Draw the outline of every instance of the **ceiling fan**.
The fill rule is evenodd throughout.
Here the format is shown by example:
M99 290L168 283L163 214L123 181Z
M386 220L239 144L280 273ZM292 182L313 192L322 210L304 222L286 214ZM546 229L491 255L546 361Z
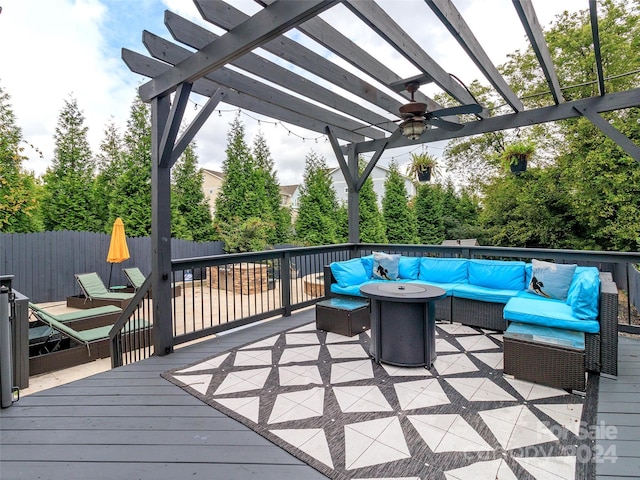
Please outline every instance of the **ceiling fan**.
M412 140L418 139L423 132L430 124L446 130L455 131L462 129L464 125L444 120L442 117L464 114L476 114L482 112L482 107L478 104L467 104L453 107L445 108L429 112L425 103L415 101L414 94L420 86L420 81L408 81L403 88L411 94L411 101L400 107L399 114L402 120L399 126L403 134Z

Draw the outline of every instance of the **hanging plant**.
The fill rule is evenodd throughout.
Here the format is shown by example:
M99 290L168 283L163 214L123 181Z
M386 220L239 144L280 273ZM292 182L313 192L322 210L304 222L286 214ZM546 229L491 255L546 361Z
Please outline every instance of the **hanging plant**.
M437 175L437 162L436 158L425 152L417 154L411 153L411 163L408 170L408 175L416 177L419 182L429 182L432 174Z
M535 145L530 142L526 141L524 142L517 142L510 145L506 146L500 157L501 160L505 168L509 168L512 173L519 174L526 170L528 161L535 151Z

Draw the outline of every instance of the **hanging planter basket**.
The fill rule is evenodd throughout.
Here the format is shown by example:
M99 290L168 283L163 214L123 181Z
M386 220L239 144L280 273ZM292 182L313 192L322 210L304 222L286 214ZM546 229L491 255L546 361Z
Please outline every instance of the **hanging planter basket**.
M417 172L418 181L421 182L429 182L431 179L431 167L427 167Z
M526 156L522 155L517 157L517 162L515 163L511 163L510 166L510 171L515 174L517 175L522 173L522 172L526 171L527 165L527 160Z

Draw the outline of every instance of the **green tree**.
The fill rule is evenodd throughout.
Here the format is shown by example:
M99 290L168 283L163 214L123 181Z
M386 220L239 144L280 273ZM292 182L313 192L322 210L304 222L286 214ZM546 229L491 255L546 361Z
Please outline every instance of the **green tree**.
M0 232L9 232L26 233L42 229L37 200L38 194L38 187L32 174L23 171L22 162L26 158L23 154L23 141L21 129L16 125L16 119L10 104L10 97L0 86Z
M563 192L561 176L557 168L538 169L530 169L519 176L509 175L496 179L486 186L488 192L484 200L484 208L480 216L481 223L489 234L493 245L502 246L549 248L575 248L579 246L579 238L583 236L582 226L577 222L568 198Z
M414 214L410 208L408 194L405 186L405 182L399 171L397 163L395 161L390 164L389 169L384 186L385 192L382 201L382 209L387 238L390 243L409 244L416 243L417 237L417 226Z
M265 170L259 168L245 141L245 128L238 115L232 123L227 139L226 157L223 163L224 180L217 198L214 223L218 238L226 242L226 251L240 251L244 248L263 250L274 236L275 224L272 215L272 209L267 196L267 186Z
M440 192L441 187L437 184L433 185L423 184L418 186L414 204L416 220L417 220L417 232L420 243L433 245L442 243L445 238L442 210L442 196Z
M151 235L151 131L150 108L136 95L131 107L124 138L124 148L121 173L116 180L112 199L109 207L110 219L121 217L125 225L127 235L133 237Z
M110 217L109 207L115 200L114 196L117 180L121 172L123 161L123 141L114 122L110 120L105 128L103 140L100 145L100 149L97 155L97 161L98 173L94 182L94 202L97 220L99 224L98 230L110 233L115 217Z
M202 189L203 177L202 171L197 168L198 158L195 152L195 145L189 144L173 168L172 200L174 200L174 208L172 214L172 223L183 222L187 230L187 236L175 236L179 238L183 238L200 242L214 240L215 232L208 202Z
M387 239L385 231L384 219L379 209L372 178L369 176L362 186L359 196L359 219L360 241L367 243L387 243ZM361 160L360 165L360 175L364 171L365 165Z
M271 237L267 239L271 245L287 243L291 237L291 214L289 209L281 205L280 191L276 173L274 169L274 164L264 135L260 132L254 139L253 148L253 156L255 160L257 171L257 182L264 182L264 189L266 197L268 209L263 218L269 218L275 227L269 233Z
M298 215L295 222L296 236L300 241L310 245L329 245L341 242L339 235L340 229L338 224L339 220L337 196L331 181L324 157L320 157L314 152L310 152L305 159L305 168L303 182L300 191Z
M59 116L54 136L55 144L54 160L44 175L44 188L42 208L45 230L97 231L101 228L94 203L93 186L95 164L87 138L88 128L84 124L84 116L75 98L71 97L65 104Z
M483 206L490 209L483 217L485 222L491 217L491 228L503 231L493 236L505 246L510 238L518 244L572 245L576 248L610 249L636 251L640 246L640 196L637 191L639 166L585 118L578 118L456 140L449 143L445 153L448 169L456 173L473 172L477 180L471 183L475 193L483 192ZM545 33L547 42L565 99L572 100L598 95L589 10L560 14ZM606 91L623 90L637 87L638 77L631 66L640 64L640 3L617 0L606 0L598 3L601 49ZM538 152L532 166L550 170L544 174L537 172L541 181L550 181L543 188L553 188L553 177L559 192L537 191L543 200L531 198L531 202L518 204L519 217L525 224L527 218L537 218L538 222L530 225L538 232L531 239L524 233L506 232L506 225L497 224L500 219L513 225L504 212L509 211L513 200L500 186L501 181L514 184L516 179L504 177L496 161L503 148L519 136L523 140L533 140ZM526 108L544 107L553 103L549 88L532 48L512 53L506 63L499 68L512 88L522 98ZM602 116L636 143L640 143L637 107L625 110L605 113ZM481 99L481 103L491 109L503 102L488 88L474 82L471 89ZM556 232L557 225L564 220L563 212L552 209L555 204L567 205L570 215L582 228L569 227L569 237ZM550 208L554 216L540 215L539 208ZM523 194L514 190L509 193L519 197Z

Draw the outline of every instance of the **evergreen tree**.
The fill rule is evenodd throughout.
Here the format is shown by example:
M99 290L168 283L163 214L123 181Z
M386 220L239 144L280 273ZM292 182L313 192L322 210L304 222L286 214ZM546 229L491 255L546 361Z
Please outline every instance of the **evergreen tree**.
M115 217L111 217L109 211L109 206L115 201L114 197L117 179L121 173L123 165L123 141L112 119L107 125L104 132L104 137L100 145L100 150L97 156L98 175L96 176L94 184L94 204L96 207L96 215L100 226L98 230L110 234Z
M279 185L270 152L264 135L260 132L254 140L253 149L253 154L256 164L258 181L264 182L264 188L266 196L268 210L263 218L268 218L274 225L268 240L270 244L282 244L288 242L291 237L291 215L289 209L281 205L281 201Z
M203 176L202 171L197 168L197 157L194 144L189 144L173 168L173 190L172 197L175 207L172 217L172 223L184 222L187 232L187 236L174 235L178 238L188 239L200 242L213 240L215 236L209 205L202 190Z
M436 245L441 243L444 239L444 227L442 215L442 197L439 192L439 185L433 185L423 184L418 186L415 202L415 212L417 223L417 231L419 240L421 244Z
M151 132L150 109L137 95L132 104L124 138L124 149L121 173L116 180L113 196L109 207L110 219L121 217L125 225L127 236L148 236L151 232Z
M387 238L385 232L384 219L378 207L377 197L375 193L372 179L370 175L363 185L359 193L359 219L360 241L366 243L387 243ZM364 170L365 164L360 161L360 174Z
M78 106L76 98L70 97L65 104L60 114L55 132L55 150L53 162L44 175L44 189L42 211L45 230L54 230L98 231L100 226L94 203L93 180L95 165L87 138L88 127L84 126L84 116Z
M342 240L339 235L340 229L338 224L339 218L337 196L332 184L324 158L319 156L315 152L310 152L305 159L305 168L302 186L300 192L298 215L295 222L296 235L299 240L310 245L328 245L338 243Z
M405 182L399 171L397 163L395 161L390 164L388 173L384 184L385 192L382 202L382 209L387 238L390 243L399 244L409 244L416 243L417 231L417 227L414 214L410 208L408 202L408 194L405 186Z
M245 141L245 128L237 115L231 125L226 152L226 157L223 163L224 180L217 198L214 224L218 238L226 242L226 252L246 251L247 248L261 250L265 249L273 237L275 228L271 212L271 206L268 200L264 170L259 169Z
M40 221L37 198L38 194L36 182L32 174L24 172L22 168L22 163L25 158L22 153L23 149L22 145L23 141L21 129L16 125L16 119L10 104L10 97L0 85L0 232L11 232L26 233L40 230L42 226Z

